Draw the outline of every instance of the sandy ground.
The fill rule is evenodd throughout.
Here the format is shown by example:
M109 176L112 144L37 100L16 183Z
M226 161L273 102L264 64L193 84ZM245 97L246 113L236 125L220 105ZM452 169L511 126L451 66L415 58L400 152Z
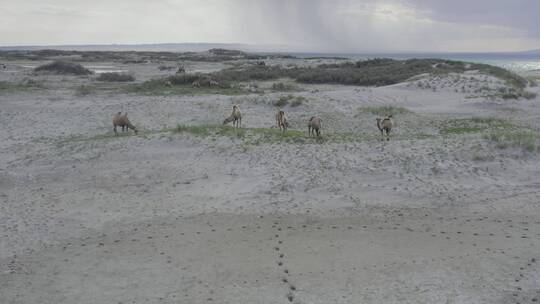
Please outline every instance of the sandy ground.
M448 86L441 80L437 90L418 88L415 82L377 88L326 85L304 86L302 92L255 94L243 96L140 96L104 90L76 97L73 87L96 82L92 77L33 75L30 67L42 62L9 62L6 70L0 71L0 81L21 81L28 77L44 83L48 89L3 93L0 100L0 303L534 303L540 300L540 156L514 149L498 150L476 133L442 137L435 125L445 119L478 116L500 117L538 129L540 122L538 99L514 101L487 100ZM358 141L321 143L310 139L297 143L244 144L241 139L196 137L164 130L182 124L220 123L235 102L241 106L245 127L269 127L273 125L274 100L288 93L308 99L299 107L285 107L294 129L305 131L306 119L317 113L324 121L323 137L336 132L353 132L374 137ZM392 141L379 141L373 114L360 111L364 106L402 106L412 111L395 117L397 126ZM159 64L121 65L105 62L91 65L107 69L131 71L139 81L172 73L156 69ZM125 110L141 131L139 135L112 136L111 114ZM224 67L223 63L187 63L190 71L213 71Z

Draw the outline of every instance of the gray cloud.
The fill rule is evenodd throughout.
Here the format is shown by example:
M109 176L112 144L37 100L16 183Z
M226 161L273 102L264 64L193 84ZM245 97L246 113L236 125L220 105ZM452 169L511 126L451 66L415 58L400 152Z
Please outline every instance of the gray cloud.
M160 0L151 1L139 0L94 1L72 0L26 0L4 0L0 22L0 44L6 45L23 44L73 44L118 43L195 42L223 42L289 46L290 49L306 51L331 51L335 52L416 50L437 51L520 50L540 47L540 23L534 14L540 9L540 1L532 0L367 0Z
M514 28L534 37L540 37L540 20L537 15L540 10L540 1L534 0L454 0L450 1L440 0L406 0L409 4L421 10L427 10L430 17L436 20L448 22L462 22L472 24L496 25Z

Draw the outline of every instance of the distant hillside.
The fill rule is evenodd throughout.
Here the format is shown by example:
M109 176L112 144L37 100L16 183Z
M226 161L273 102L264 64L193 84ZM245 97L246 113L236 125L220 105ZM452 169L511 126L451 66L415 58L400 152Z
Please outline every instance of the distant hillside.
M81 45L59 45L37 46L10 46L0 47L0 51L24 50L31 51L50 49L68 51L131 51L154 52L203 52L212 49L233 49L246 51L250 49L250 45L244 44L207 43L206 43L165 43L161 44L125 44Z

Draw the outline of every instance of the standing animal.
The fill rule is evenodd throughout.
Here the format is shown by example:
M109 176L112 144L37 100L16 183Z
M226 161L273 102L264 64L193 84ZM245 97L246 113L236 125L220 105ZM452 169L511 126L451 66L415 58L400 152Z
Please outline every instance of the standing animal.
M130 131L128 130L130 129L134 130L135 134L139 133L138 132L136 128L131 123L128 118L126 112L123 116L121 112L118 112L113 118L113 128L116 136L117 134L118 136L117 127L118 126L122 127L122 132Z
M376 119L377 123L377 126L381 133L381 135L383 138L384 141L384 134L386 131L387 140L391 139L390 138L390 133L392 129L393 125L392 115L388 115L387 117L380 119L382 118L378 118Z
M280 110L279 110L276 115L276 120L277 126L281 131L286 132L287 129L289 125L287 118L284 111Z
M183 66L179 66L176 72L176 74L184 74L186 72L184 67Z
M308 130L309 136L316 133L318 138L320 136L322 126L322 122L321 118L314 116L310 118L308 124Z
M211 80L209 82L209 86L212 87L212 86L216 87L220 85L219 84L217 81Z
M233 105L233 110L230 116L223 121L223 125L233 122L233 126L237 127L237 128L241 127L241 125L242 115L238 106L239 105Z
M192 87L197 87L197 88L201 86L200 82L199 81L195 81L192 83Z

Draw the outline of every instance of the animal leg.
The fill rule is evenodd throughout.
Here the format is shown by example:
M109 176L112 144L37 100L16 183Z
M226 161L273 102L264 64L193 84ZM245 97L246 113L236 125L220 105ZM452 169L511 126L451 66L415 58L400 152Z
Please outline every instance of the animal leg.
M115 124L113 128L115 135L118 135L117 128L117 127Z

